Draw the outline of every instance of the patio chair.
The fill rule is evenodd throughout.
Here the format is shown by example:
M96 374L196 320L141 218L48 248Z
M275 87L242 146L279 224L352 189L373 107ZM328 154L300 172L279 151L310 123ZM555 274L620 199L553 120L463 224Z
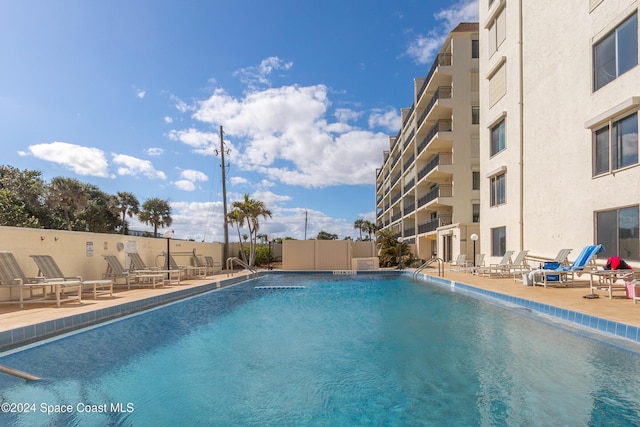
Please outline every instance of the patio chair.
M527 261L526 257L529 251L530 250L523 250L518 253L511 264L509 264L507 269L509 274L513 274L514 279L515 281L517 276L523 277L521 275L527 273L532 270Z
M556 256L552 262L556 262L560 265L569 265L568 258L568 256L572 250L573 249L561 249Z
M131 289L131 286L151 286L155 288L157 284L163 285L163 274L151 272L147 273L137 272L131 272L124 269L124 268L116 256L112 255L103 255L103 256L107 263L107 269L103 276L106 279L113 279L114 285L118 285L117 280L123 278L128 289Z
M45 281L43 277L27 277L18 264L13 254L9 252L0 252L0 287L9 289L9 300L0 302L4 304L12 304L19 303L20 308L24 308L24 303L39 303L56 302L57 307L60 307L61 302L66 301L76 300L81 304L81 297L82 287L80 281L66 281L62 280L50 281ZM17 290L20 298L17 300L12 299L12 290ZM25 291L28 291L29 296L25 300ZM71 293L75 293L75 295L68 295ZM40 291L35 294L34 291Z
M485 266L485 260L484 262L485 255L484 253L480 253L475 255L475 265L472 265L468 267L470 271L474 274L476 274L478 268L481 268Z
M489 266L485 266L477 269L478 273L480 273L484 276L488 276L490 277L494 274L503 275L511 263L511 258L514 252L515 251L506 251L503 257L499 263L495 264L490 264Z
M113 280L83 280L81 276L65 276L62 272L54 259L48 255L30 255L38 267L39 270L38 275L44 277L46 281L59 281L61 280L65 282L70 281L81 282L82 286L82 291L88 290L93 293L94 300L98 295L109 294L109 296L113 296Z
M212 271L207 264L203 261L194 253L192 256L193 267L194 266L200 269L204 269L203 272L201 270L200 274L204 274L205 277L211 274L208 273L212 272Z
M449 263L450 271L454 271L454 267L455 267L455 271L460 271L466 268L467 264L466 263L466 254L459 254L456 259L456 260Z
M169 256L170 262L170 269L177 269L181 270L183 277L193 277L206 278L206 268L196 267L198 266L185 265L179 266L172 255ZM166 252L165 255L166 258Z
M146 266L139 253L128 253L129 258L131 262L130 267L130 271L137 274L140 273L151 273L167 275L167 279L169 284L176 281L176 284L180 284L181 278L181 273L182 273L180 269L171 269L173 270L161 269L156 267L150 268Z
M595 245L589 245L584 248L573 263L568 266L562 265L555 269L542 269L534 270L529 273L532 285L542 285L546 288L548 283L557 284L569 284L573 286L575 274L579 274L584 271L593 260L596 255L604 251L604 247L599 244Z
M221 263L219 262L215 262L213 257L211 256L205 256L205 261L211 272L214 273L217 271L221 271L222 270Z

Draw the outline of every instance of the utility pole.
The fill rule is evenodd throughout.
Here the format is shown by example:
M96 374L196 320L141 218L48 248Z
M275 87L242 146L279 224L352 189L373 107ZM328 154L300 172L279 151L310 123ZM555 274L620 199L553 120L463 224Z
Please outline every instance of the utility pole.
M220 148L221 162L222 182L223 204L223 223L224 235L223 258L223 262L227 261L229 254L228 252L229 248L228 223L227 218L227 208L226 185L226 174L225 167L226 169L225 158L225 152L223 136L223 127L221 124L220 129Z
M305 221L304 236L304 240L308 239L307 238L307 230L308 216L308 212L309 211L305 210Z

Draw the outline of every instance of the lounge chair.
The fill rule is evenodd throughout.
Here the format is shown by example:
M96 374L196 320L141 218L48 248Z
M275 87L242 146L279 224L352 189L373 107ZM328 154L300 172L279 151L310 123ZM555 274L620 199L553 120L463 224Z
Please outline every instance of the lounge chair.
M503 275L508 271L508 267L511 263L511 258L514 252L515 251L506 251L503 257L499 263L495 264L491 264L488 266L478 268L477 270L479 274L485 275L490 277L494 274Z
M507 269L509 274L513 274L514 280L516 280L517 276L522 277L522 274L528 273L531 269L527 262L526 257L529 251L527 250L523 250L518 253L511 264L508 265Z
M476 254L474 263L470 264L467 261L467 271L473 273L471 274L476 274L478 269L484 267L485 263L484 259L486 254L482 253L478 253L480 254Z
M200 259L197 255L193 254L192 257L192 261L194 266L201 269L204 269L202 275L203 273L205 277L209 275L213 272L212 271L207 264Z
M187 265L179 266L176 262L172 255L169 256L170 262L170 269L178 269L182 271L182 277L193 277L206 278L206 268L202 267L193 266Z
M604 247L600 244L596 245L589 245L584 248L573 263L568 266L562 265L555 269L541 269L530 271L529 276L533 285L542 285L546 288L548 283L557 284L574 284L574 275L584 271L592 261L597 254L604 251Z
M159 273L142 273L126 271L116 256L112 255L103 255L107 263L107 269L103 276L106 279L114 279L114 285L118 285L117 280L123 278L128 289L131 289L131 286L152 286L154 289L158 283L162 287L164 275Z
M131 262L130 267L130 271L136 274L153 273L157 274L159 273L167 276L168 283L176 282L176 284L180 284L181 278L181 269L175 269L171 270L156 268L148 268L142 259L139 253L128 253L129 258Z
M466 268L467 264L466 263L466 254L459 254L454 262L450 262L449 267L450 267L450 271L454 271L454 267L455 267L455 271L460 271Z
M211 256L205 256L205 261L207 266L213 274L217 271L221 271L222 270L220 262L215 262L213 257Z
M87 289L93 293L94 300L99 295L108 294L113 297L113 280L83 280L81 276L65 276L53 258L48 255L29 255L35 262L39 269L38 276L44 277L46 281L68 281L81 282L83 292Z
M40 303L55 302L58 308L62 301L67 301L76 300L81 303L82 286L80 281L46 281L41 277L26 277L17 262L13 254L9 252L0 252L0 287L9 289L9 300L1 302L5 304L12 304L19 303L20 308L24 308L24 303ZM16 300L11 299L13 290L17 290L20 298ZM25 291L28 291L29 295L28 299L25 299ZM76 295L69 295L69 293L75 293ZM34 291L40 291L35 294Z
M556 256L552 262L556 262L560 265L564 265L568 266L569 264L568 260L568 256L572 250L573 249L561 249Z

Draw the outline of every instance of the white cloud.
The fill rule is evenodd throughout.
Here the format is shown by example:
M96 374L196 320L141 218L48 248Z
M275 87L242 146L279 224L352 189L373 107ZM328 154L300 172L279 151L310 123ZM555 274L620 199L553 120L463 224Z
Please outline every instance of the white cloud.
M193 148L193 153L212 155L219 142L219 136L215 133L198 131L198 130L191 128L190 129L178 131L179 130L171 130L168 135L168 138L174 141L179 141Z
M235 176L230 178L230 181L232 185L243 185L248 183L248 181L246 178L237 176Z
M34 157L54 163L59 164L81 176L89 176L108 177L108 164L104 152L100 149L56 141L51 143L46 143L29 146L29 151Z
M188 170L183 170L181 173L181 177L192 182L204 181L208 181L208 176L202 172L196 170L190 169L186 169Z
M153 147L146 150L147 155L152 156L161 156L163 153L164 155L164 150L162 148L154 147Z
M152 179L158 179L165 180L166 176L163 172L155 169L150 161L139 159L131 156L113 153L112 158L114 163L121 166L117 169L118 175L135 176L142 175Z
M186 191L193 191L197 188L196 187L193 181L188 180L184 179L186 180L179 180L175 182L174 183L174 184L178 189Z
M255 171L265 175L267 179L305 187L321 187L346 184L370 184L380 161L380 153L388 147L388 135L372 130L381 128L385 131L396 132L400 125L399 113L393 110L374 110L369 120L369 130L364 130L343 122L357 119L365 113L342 108L330 113L331 102L328 97L329 90L325 85L303 86L294 85L252 91L239 98L233 97L220 88L215 89L208 99L196 102L193 118L205 124L215 126L224 122L226 148L233 149L229 160L242 170ZM169 138L194 147L194 151L213 153L219 143L217 134L190 129L184 130L174 130L169 133ZM329 113L337 118L339 122L328 122ZM263 69L270 70L263 63Z
M401 126L401 116L397 110L389 109L388 110L374 109L369 116L368 123L370 128L382 127L393 133L397 132Z
M293 66L293 62L285 62L275 56L264 59L257 67L248 67L237 71L233 74L239 76L242 82L251 88L258 85L264 85L269 86L271 83L268 77L276 70L289 70Z
M334 113L334 116L341 122L345 123L349 121L357 120L362 114L362 112L358 112L351 109L345 108L337 108Z
M146 92L141 90L139 90L136 92L136 96L141 99L145 97Z
M164 118L164 122L168 124L171 124L173 122L173 118L169 116L165 116Z
M426 64L432 61L435 56L440 49L449 32L462 22L477 22L479 18L479 9L478 0L460 0L449 8L441 10L433 15L436 20L441 21L440 25L435 27L425 35L420 34L415 39L411 41L405 53L414 60L417 64Z

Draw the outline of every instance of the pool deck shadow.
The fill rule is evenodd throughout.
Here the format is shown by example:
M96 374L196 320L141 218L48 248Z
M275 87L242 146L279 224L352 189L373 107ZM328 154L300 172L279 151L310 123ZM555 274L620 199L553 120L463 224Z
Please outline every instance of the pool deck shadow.
M96 299L84 297L81 304L74 301L66 302L59 307L49 304L28 304L21 310L18 304L0 305L0 352L26 344L80 328L103 322L231 284L247 280L249 273L245 271L229 275L225 273L196 280L187 280L178 285L150 288L139 288L128 290L124 288L114 288L114 296L100 296ZM598 299L587 299L582 297L590 293L589 282L581 279L574 287L558 287L524 286L513 278L492 278L473 275L469 273L445 271L443 278L447 283L451 282L457 287L480 292L489 296L493 293L499 294L502 300L513 300L523 305L532 307L537 304L552 308L557 318L566 314L593 319L601 319L607 322L628 325L628 331L640 329L640 305L618 294L610 300L606 292L600 292ZM425 269L424 273L437 279L437 272ZM606 325L597 329L609 331ZM614 335L621 335L617 331L611 330ZM634 340L640 342L639 337Z

